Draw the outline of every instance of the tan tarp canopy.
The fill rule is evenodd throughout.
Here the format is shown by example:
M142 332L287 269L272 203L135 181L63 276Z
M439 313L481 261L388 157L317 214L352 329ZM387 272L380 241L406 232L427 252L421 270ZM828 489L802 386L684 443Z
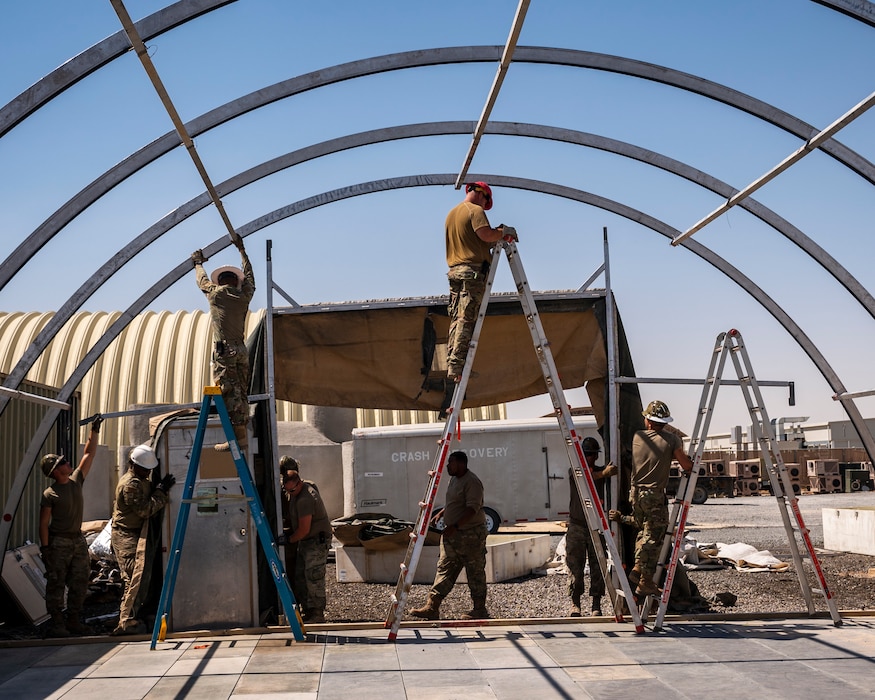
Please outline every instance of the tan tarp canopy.
M438 410L443 397L442 381L446 373L447 297L352 303L274 310L275 397L302 404L379 409ZM491 405L543 394L547 391L529 327L516 294L492 294L473 368L475 375L468 384L464 407ZM604 296L563 292L535 294L539 313L564 389L586 386L600 426L604 417L604 390L607 373L606 345L599 317L604 318ZM425 366L432 328L434 353L426 378Z

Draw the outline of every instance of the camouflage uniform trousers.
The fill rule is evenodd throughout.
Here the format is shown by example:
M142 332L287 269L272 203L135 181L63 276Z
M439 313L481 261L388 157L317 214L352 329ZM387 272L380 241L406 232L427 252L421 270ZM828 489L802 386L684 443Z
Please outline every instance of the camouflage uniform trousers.
M297 601L305 611L315 610L324 611L326 604L326 584L325 580L327 559L330 547L330 536L324 542L320 542L318 537L298 541L295 563L295 571L293 581L293 592Z
M222 356L215 355L213 363L213 380L220 388L232 425L247 425L249 417L248 389L250 382L250 373L249 358L245 346L235 347L229 347L229 351L236 352L232 355L227 352Z
M664 491L646 490L638 493L633 504L633 516L638 530L635 549L635 562L642 574L642 580L653 577L658 563L659 556L663 541L668 525L668 511Z
M453 537L441 536L440 556L431 593L445 598L451 591L461 571L465 570L472 600L485 599L487 591L485 567L486 563L486 545L487 531L484 524L472 528L457 530Z
M584 573L587 560L589 561L590 575L590 584L589 595L595 597L602 597L605 593L605 583L590 533L587 527L573 522L569 522L566 537L566 561L570 574L568 592L571 599L578 603L584 591Z
M117 560L124 587L119 609L119 617L118 628L125 629L135 624L140 602L138 598L142 587L145 570L145 559L147 539L145 535L147 530L140 532L114 527L111 533L112 550Z
M450 288L450 299L448 307L450 322L447 345L447 363L450 376L459 375L463 369L479 311L480 305L486 289L486 274L480 271L479 266L459 265L452 267L448 273Z
M67 610L72 615L81 611L86 596L91 571L91 567L87 544L83 536L72 538L51 536L49 549L43 553L46 579L45 599L47 612L52 615L61 613L64 608L65 587L67 590Z

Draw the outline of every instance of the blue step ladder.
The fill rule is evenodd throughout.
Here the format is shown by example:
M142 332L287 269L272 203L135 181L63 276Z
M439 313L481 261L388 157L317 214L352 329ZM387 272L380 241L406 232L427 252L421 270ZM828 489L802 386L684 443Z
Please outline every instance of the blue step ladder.
M246 460L241 452L219 387L206 386L204 392L198 424L192 449L187 476L180 505L151 640L151 650L155 649L158 641L164 641L169 606L173 596L201 453L209 416L210 405L214 404L219 415L252 517L284 610L296 640L303 641L306 637L297 611L295 598L279 554L273 532L269 526L259 497L254 485Z

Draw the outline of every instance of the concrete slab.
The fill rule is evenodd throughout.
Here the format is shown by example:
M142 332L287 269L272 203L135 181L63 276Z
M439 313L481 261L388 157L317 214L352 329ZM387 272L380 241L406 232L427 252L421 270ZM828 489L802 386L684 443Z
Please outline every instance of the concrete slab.
M315 700L362 698L436 700L459 697L468 700L512 700L536 697L589 698L646 697L673 698L707 698L727 692L769 700L820 700L825 696L871 699L875 680L875 620L858 616L837 629L826 619L728 622L670 622L662 633L635 634L630 624L577 622L454 628L402 628L395 643L388 642L385 628L333 629L328 624L299 644L288 633L170 640L150 651L148 641L125 641L90 644L70 640L54 648L37 641L34 648L6 643L0 655L0 697L21 700L112 697L116 700L177 698L223 700L227 698Z

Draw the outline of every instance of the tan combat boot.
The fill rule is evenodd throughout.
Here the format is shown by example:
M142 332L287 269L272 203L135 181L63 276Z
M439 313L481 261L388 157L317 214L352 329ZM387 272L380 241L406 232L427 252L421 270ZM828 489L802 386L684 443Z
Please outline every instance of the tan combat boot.
M486 596L482 597L473 598L473 609L469 612L461 615L461 619L466 620L476 620L489 619L490 615L486 607Z
M571 600L572 602L569 614L569 617L581 617L580 598L579 596L572 596Z
M410 614L416 617L428 620L436 620L440 619L440 612L439 607L444 597L430 593L427 604L420 608L411 610Z
M62 638L70 637L72 633L67 629L65 617L62 612L53 612L51 615L51 621L46 631L47 637Z
M245 453L248 446L248 436L247 425L234 425L233 428L236 440L239 448L241 452ZM214 449L219 452L226 452L230 451L230 445L227 441L215 445Z

